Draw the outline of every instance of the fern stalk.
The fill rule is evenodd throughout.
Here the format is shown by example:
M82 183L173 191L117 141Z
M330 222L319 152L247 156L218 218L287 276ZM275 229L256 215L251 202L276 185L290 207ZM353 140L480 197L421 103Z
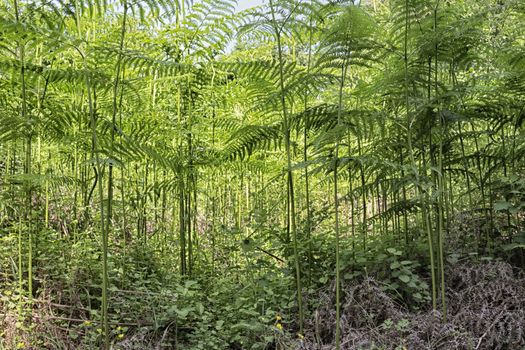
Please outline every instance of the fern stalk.
M298 248L295 210L292 165L291 156L291 149L290 130L288 114L285 98L284 73L284 62L281 39L281 30L277 25L273 0L269 0L273 26L275 32L277 48L278 52L279 70L280 99L282 110L285 132L285 143L287 163L287 181L289 194L287 197L287 222L290 222L290 226L293 243L293 249L296 278L297 299L298 305L299 329L300 334L303 334L304 316L302 301L302 296L301 275Z
M335 236L336 274L336 331L335 339L336 343L336 350L339 350L341 346L340 313L341 305L341 290L340 271L341 267L340 256L340 238L339 215L338 186L338 168L339 146L339 140L337 137L336 141L333 167L334 165L334 189L333 193L334 199L335 223ZM346 59L344 59L342 68L341 69L341 76L339 90L338 102L337 125L340 126L343 106L343 89L345 81L347 67L346 64Z
M113 86L112 107L112 122L111 129L110 160L108 168L107 199L107 208L106 231L108 235L112 228L114 185L114 174L113 176L114 169L112 162L114 145L115 141L116 117L119 109L118 96L119 96L118 91L120 83L121 70L122 66L122 52L124 48L124 43L126 31L126 26L128 10L128 5L127 0L124 0L123 5L123 14L120 34L119 47L119 53L117 57L115 72L115 78Z
M444 254L443 242L444 228L444 194L445 196L443 177L444 177L443 158L444 119L441 113L439 113L439 123L440 137L439 142L438 165L439 174L437 174L438 186L438 250L440 273L441 301L443 322L446 322L447 316L445 288ZM433 25L435 41L434 52L434 84L435 96L438 97L438 45L437 36L438 16L439 0L437 0L434 10L434 20Z
M366 185L365 174L364 170L364 166L362 162L360 162L360 172L361 188L362 194L361 192L362 208L362 239L363 251L366 252L367 242L367 232L368 228L367 217L367 206ZM361 137L359 134L357 137L358 151L358 155L361 160L362 158L362 144Z
M25 217L28 229L28 258L28 290L29 306L32 302L33 289L32 282L33 278L32 267L33 251L32 212L32 187L33 187L31 178L32 172L32 120L28 113L28 102L26 82L25 72L26 68L25 49L25 44L18 41L17 46L18 59L20 62L20 70L19 72L21 84L21 113L22 119L27 121L29 130L25 145L25 160L24 173L26 176L25 211ZM13 0L16 24L20 24L19 4L17 0ZM32 309L30 305L30 310Z
M432 301L433 309L436 309L436 290L435 275L434 252L430 220L428 212L426 208L428 201L427 194L420 196L419 192L421 187L419 171L415 160L414 151L412 143L412 126L413 122L410 110L409 95L408 61L408 34L410 21L409 18L409 13L410 9L409 0L405 0L405 15L404 38L404 52L403 56L404 66L404 83L405 105L407 120L407 124L406 128L407 132L407 144L410 161L415 178L415 196L422 199L422 212L423 222L426 227L428 247L430 259L430 266L432 283Z
M94 92L90 77L86 54L88 51L89 39L87 33L83 50L79 48L82 58L82 62L84 74L84 82L87 94L91 133L92 145L92 153L95 163L93 169L95 173L95 183L93 189L97 186L99 195L100 225L102 248L102 286L101 319L102 336L101 349L110 349L110 338L108 308L108 287L109 283L108 272L108 237L105 224L104 195L102 172L102 168L98 148L97 120L94 102ZM80 18L80 5L78 0L75 0L76 20L76 25L79 38L82 34L82 30Z
M310 184L308 164L308 119L305 120L303 139L303 160L305 165L304 169L305 183L305 196L307 212L306 225L306 237L308 244L308 284L311 285L313 257L312 252L313 249L311 235L312 215L310 193ZM306 72L308 76L311 72L313 37L313 31L312 29L313 21L311 16L309 20L308 45L307 68ZM304 100L304 109L307 110L309 97L308 89L305 89ZM313 0L311 0L309 5L313 5Z

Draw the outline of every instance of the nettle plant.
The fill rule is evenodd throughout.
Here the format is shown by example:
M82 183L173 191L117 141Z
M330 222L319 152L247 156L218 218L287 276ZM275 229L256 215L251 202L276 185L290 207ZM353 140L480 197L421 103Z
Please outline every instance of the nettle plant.
M419 308L431 301L430 287L424 277L431 274L417 259L408 259L408 248L405 252L399 248L387 247L379 242L374 242L367 253L357 252L353 255L350 253L343 256L345 271L343 278L348 283L356 279L371 277L379 281L382 285L382 289L396 299L404 303L412 308ZM419 249L424 256L422 247L420 247Z
M420 273L421 265L418 261L404 259L402 251L396 248L391 247L386 249L386 252L377 256L376 261L380 266L388 266L388 270L384 271L383 285L385 290L398 296L402 300L409 303L410 306L417 307L423 303L430 301L430 292L428 283L423 280Z

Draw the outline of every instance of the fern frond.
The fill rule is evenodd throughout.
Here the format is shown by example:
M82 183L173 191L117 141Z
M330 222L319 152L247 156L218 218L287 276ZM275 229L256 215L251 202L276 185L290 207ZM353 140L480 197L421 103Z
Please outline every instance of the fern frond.
M234 132L227 143L227 147L222 151L226 158L231 159L240 158L242 159L252 154L255 150L275 148L280 148L283 139L282 128L283 127L279 124L271 126L249 125L241 128Z

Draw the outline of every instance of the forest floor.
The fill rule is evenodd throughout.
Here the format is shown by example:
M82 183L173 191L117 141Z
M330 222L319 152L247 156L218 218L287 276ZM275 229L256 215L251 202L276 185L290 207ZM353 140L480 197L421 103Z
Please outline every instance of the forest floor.
M466 262L454 265L447 270L447 313L445 322L442 312L435 310L410 310L405 306L397 302L384 292L379 282L369 278L358 284L344 286L345 302L342 306L342 332L341 349L525 349L525 281L522 271L514 270L510 264L499 261L485 261L477 264ZM309 321L307 339L299 349L334 349L333 332L335 321L334 297L333 287L318 296L324 301L322 306Z
M341 349L523 349L525 345L525 280L523 272L505 262L491 259L477 262L465 261L449 266L446 272L446 290L447 310L446 321L439 304L437 310L414 308L385 292L384 283L370 277L362 278L358 283L346 282L343 286L344 301L341 307ZM305 322L305 335L302 340L283 333L274 337L263 349L279 349L324 350L335 349L334 333L335 315L335 283L330 282L313 294L307 296L319 306ZM55 338L57 346L53 347L51 340L40 347L16 347L30 349L48 349L71 348L82 332L74 333L67 329L68 313L60 309L67 308L71 322L80 314L78 310L68 309L68 306L53 304L49 295L50 302L33 310L34 332L41 332L43 337ZM177 329L172 320L160 330L152 331L149 325L129 327L125 339L119 340L117 335L112 349L201 349L201 347L184 343L184 333L191 333L195 331L184 327ZM15 313L9 311L5 300L0 305L0 326L4 340L16 335L20 327ZM249 344L231 344L227 347L204 342L203 349L250 349ZM98 348L84 342L80 349ZM61 334L69 334L67 340L57 341ZM57 323L50 320L59 315L63 322Z

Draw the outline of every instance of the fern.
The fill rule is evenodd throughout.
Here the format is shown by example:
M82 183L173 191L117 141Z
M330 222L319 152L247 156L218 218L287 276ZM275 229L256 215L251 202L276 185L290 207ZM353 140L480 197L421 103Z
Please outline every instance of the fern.
M241 128L234 132L228 142L228 146L223 151L223 152L227 158L233 158L237 157L242 158L249 156L257 149L270 149L270 147L280 148L282 144L283 134L280 126L267 126L249 125Z

